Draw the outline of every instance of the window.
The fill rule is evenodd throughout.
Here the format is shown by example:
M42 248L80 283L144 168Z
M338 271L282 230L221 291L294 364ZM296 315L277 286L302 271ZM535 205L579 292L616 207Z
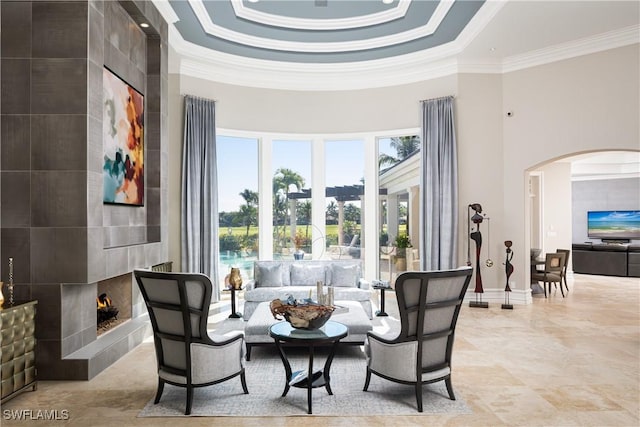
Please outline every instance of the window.
M258 139L223 136L218 135L217 140L217 154L219 221L219 246L220 250L219 265L219 280L224 284L224 278L230 271L230 267L239 267L243 278L253 278L253 261L258 259L258 241L259 237L258 220L258 204L259 200L258 187ZM245 167L238 167L238 153L242 153L242 163Z
M335 140L325 142L326 210L325 232L328 255L334 259L361 258L363 251L363 232L364 160L364 144L362 140Z
M414 243L417 239L419 168L418 136L411 136L415 129L396 132L331 135L306 134L296 135L249 132L218 129L218 150L220 266L221 281L228 274L232 266L241 268L243 279L253 278L253 261L257 259L362 259L365 278L386 280L395 274L396 268L389 274L391 258L382 254L399 233L408 234ZM371 182L379 181L378 195L366 185L365 178ZM377 161L385 156L393 159L385 163Z
M311 239L309 235L309 228L311 224L311 142L296 140L274 140L272 147L273 191L273 249L274 259L294 259L294 255L299 258L311 257Z
M420 183L419 174L420 141L418 135L409 135L396 137L378 138L379 193L380 229L379 243L380 247L378 265L381 280L393 281L400 271L419 269L419 255L417 247L419 235L419 187ZM396 236L403 235L408 236L414 247L405 251L399 251L394 247ZM401 259L402 255L406 256L406 260Z

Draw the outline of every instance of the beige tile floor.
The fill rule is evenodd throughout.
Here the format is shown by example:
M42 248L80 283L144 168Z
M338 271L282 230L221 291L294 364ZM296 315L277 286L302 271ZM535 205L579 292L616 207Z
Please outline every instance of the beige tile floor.
M576 275L568 281L571 290L565 299L558 293L547 299L535 295L533 304L515 307L513 311L499 309L501 304L493 304L487 309L463 307L458 324L453 365L453 383L456 393L466 401L473 413L469 415L431 415L392 417L274 417L252 418L137 418L137 414L154 395L156 386L155 359L152 342L145 342L92 380L85 382L40 382L37 392L27 392L2 406L1 425L6 426L20 425L127 426L296 426L437 426L636 426L640 425L639 405L640 395L640 279ZM68 421L18 421L7 419L5 410L68 410ZM225 319L230 309L227 296L213 308L212 323ZM393 316L397 311L393 294L388 294L388 310ZM394 322L378 317L375 322Z

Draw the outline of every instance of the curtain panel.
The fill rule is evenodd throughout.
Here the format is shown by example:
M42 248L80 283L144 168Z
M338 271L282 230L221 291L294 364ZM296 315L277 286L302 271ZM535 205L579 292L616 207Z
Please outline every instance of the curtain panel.
M420 214L420 236L421 270L436 270L457 268L458 216L458 187L457 154L453 106L453 96L422 101L421 147L422 155L421 159Z
M185 95L184 133L182 158L181 213L181 255L182 271L202 273L210 277L214 287L212 298L214 302L219 300L219 284L216 260L219 252L218 235L218 207L217 192L215 101Z

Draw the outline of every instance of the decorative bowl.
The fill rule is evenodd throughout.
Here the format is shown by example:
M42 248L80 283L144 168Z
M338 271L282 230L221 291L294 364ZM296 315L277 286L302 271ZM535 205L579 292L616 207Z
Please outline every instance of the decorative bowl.
M316 303L290 304L279 299L274 299L270 304L271 312L275 319L281 320L283 319L290 323L293 328L300 329L306 329L311 330L321 328L329 319L336 307L317 304Z

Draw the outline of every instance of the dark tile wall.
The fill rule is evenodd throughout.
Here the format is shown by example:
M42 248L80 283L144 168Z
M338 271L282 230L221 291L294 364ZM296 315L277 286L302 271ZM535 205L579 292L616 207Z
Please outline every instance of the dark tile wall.
M130 273L133 269L167 261L166 209L160 199L166 200L166 133L160 120L166 120L167 26L151 1L125 1L3 0L0 4L0 129L0 280L7 281L6 258L13 257L17 299L35 298L40 301L37 318L38 374L41 379L84 378L87 374L67 372L90 366L93 373L105 368L101 363L64 359L68 354L96 341L95 302L98 281ZM105 206L102 201L102 76L105 64L145 95L148 121L145 125L147 150L152 150L145 156L147 180L145 207ZM132 297L135 316L142 313L139 293L134 291ZM136 23L146 20L153 26L143 32Z

